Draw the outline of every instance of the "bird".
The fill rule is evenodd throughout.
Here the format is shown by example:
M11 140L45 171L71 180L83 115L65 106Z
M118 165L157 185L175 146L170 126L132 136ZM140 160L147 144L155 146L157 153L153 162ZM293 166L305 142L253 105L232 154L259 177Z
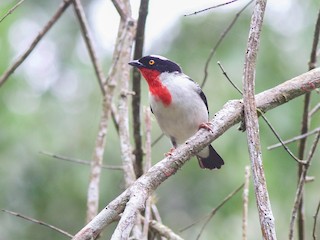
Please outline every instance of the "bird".
M130 61L128 64L138 69L147 82L149 89L149 99L151 110L164 134L169 137L173 146L168 155L170 155L175 148L184 143L189 138L195 134L201 128L205 128L210 129L209 122L209 111L206 97L199 85L188 76L182 72L182 68L176 63L160 55L148 55L136 60ZM211 145L209 145L196 154L200 167L206 169L220 169L224 162L220 155L214 149Z

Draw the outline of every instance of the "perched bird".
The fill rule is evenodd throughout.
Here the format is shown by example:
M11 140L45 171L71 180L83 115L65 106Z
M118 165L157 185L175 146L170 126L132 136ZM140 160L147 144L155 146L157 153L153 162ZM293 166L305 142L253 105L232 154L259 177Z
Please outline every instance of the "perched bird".
M193 135L202 127L208 128L208 121L209 114L207 101L206 97L198 84L194 82L191 78L184 74L180 66L172 61L164 57L156 55L149 55L133 61L129 62L129 65L137 67L147 82L149 87L149 97L152 113L154 114L161 129L171 140L174 149L179 145L184 143L187 139ZM209 146L200 151L197 155L200 167L210 169L220 168L224 163L224 161L210 144Z

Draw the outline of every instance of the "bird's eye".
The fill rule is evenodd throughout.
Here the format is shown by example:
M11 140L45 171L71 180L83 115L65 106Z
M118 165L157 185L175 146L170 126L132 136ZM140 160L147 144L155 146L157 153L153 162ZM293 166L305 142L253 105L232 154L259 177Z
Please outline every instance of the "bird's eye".
M149 63L149 65L154 65L155 63L155 61L154 60L150 60Z

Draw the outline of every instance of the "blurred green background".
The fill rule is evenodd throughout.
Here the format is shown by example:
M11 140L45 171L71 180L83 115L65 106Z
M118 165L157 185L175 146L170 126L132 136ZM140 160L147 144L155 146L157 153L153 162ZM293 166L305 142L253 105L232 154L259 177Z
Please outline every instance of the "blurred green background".
M27 59L0 89L0 208L14 211L47 222L74 234L85 224L86 198L90 167L55 160L38 152L45 151L86 160L92 158L101 110L101 94L71 5ZM206 214L244 181L244 167L249 164L245 134L234 127L213 143L227 164L219 171L200 170L194 157L176 174L159 187L156 192L158 206L164 223L178 233L180 229ZM205 62L211 49L239 10L246 2L239 3L194 16L184 17L180 12L189 13L201 8L200 2L198 8L181 6L181 1L161 1L162 10L150 2L145 54L161 54L181 64L185 73L201 84L203 78ZM258 58L256 89L259 92L277 85L286 80L307 71L314 30L319 4L317 0L268 1L267 9ZM241 86L244 57L252 8L251 5L241 16L219 48L209 67L209 75L204 91L208 99L211 116L222 107L227 100L241 98L223 76L216 63L220 61L230 77L237 85ZM277 230L278 239L287 239L297 180L297 165L283 149L268 151L266 147L278 142L264 122L260 121L263 157L269 192ZM0 75L23 52L43 26L50 18L61 1L44 1L30 0L25 2L0 24ZM115 10L107 0L83 1L95 43L106 74L108 72L114 42L108 41L115 36L119 18L105 22L99 19L98 8L105 10L104 16L116 15ZM238 194L219 211L208 225L201 239L241 239L242 200ZM0 212L0 240L15 239L66 239L62 235L43 227ZM299 135L303 101L301 97L267 113L267 116L283 139ZM319 151L318 149L308 175L315 176L315 181L305 186L305 211L307 239L311 239L313 218L320 196L319 184L320 174ZM122 191L124 186L121 171L104 170L102 175L100 205L101 209ZM109 125L104 164L120 165L120 151L118 137L111 121ZM262 239L253 190L251 182L249 209L248 239ZM169 139L164 138L152 149L153 163L159 161L170 147ZM195 239L203 224L199 224L179 234L186 239ZM167 9L175 17L165 29L159 25L162 20L153 16L165 17ZM6 0L0 2L0 16L4 15L17 1ZM312 119L310 129L319 128L320 118L318 112ZM154 119L152 134L153 140L161 133ZM115 225L107 227L102 238L109 239ZM146 85L143 81L143 105L148 106ZM313 94L312 107L319 101L319 94ZM289 147L297 154L297 143L292 143ZM133 1L135 14L138 6L137 1Z

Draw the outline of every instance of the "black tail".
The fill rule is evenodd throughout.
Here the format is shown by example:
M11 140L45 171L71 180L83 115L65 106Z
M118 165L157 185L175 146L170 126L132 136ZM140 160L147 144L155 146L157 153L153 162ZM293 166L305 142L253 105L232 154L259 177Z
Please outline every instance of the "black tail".
M223 164L224 166L224 162L223 160L220 156L214 149L210 144L209 146L209 156L206 158L202 158L198 156L197 156L199 164L201 168L206 168L211 170L216 168L219 169L220 169Z

